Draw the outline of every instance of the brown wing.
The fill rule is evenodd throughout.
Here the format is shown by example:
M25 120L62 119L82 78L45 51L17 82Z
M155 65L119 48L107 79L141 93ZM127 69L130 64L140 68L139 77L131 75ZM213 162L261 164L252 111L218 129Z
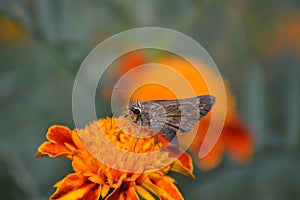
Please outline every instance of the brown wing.
M198 121L202 119L211 109L215 101L215 97L208 95L203 96L199 96L194 98L181 99L177 100L158 100L143 102L145 108L149 114L150 118L150 128L154 128L158 130L165 128L171 129L177 132L182 133L190 131Z
M161 131L160 129L160 134L164 136L172 145L177 147L179 146L178 139L176 135L176 131L172 129L170 129L166 127L164 127L164 129L163 127Z

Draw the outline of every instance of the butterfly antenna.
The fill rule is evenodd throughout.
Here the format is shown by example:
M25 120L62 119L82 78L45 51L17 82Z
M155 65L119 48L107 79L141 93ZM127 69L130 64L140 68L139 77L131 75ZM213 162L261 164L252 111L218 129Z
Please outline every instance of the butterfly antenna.
M115 111L112 112L111 117L116 113L120 113L121 111L128 110L128 108L123 108L125 109L122 109Z

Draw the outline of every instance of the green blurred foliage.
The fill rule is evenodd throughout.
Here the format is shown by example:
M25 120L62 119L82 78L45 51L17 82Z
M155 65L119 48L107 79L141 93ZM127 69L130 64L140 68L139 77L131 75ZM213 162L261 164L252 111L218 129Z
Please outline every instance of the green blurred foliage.
M63 0L59 1L43 0L38 1L0 0L0 7L0 118L1 125L0 146L0 191L1 199L47 199L54 190L51 186L72 170L69 162L61 159L33 158L38 146L44 141L47 128L54 123L73 127L71 102L73 82L80 64L91 49L109 36L131 28L145 26L159 26L180 31L190 36L203 45L214 59L223 75L228 79L232 90L237 99L237 104L240 113L252 129L256 139L256 152L252 162L246 166L240 166L226 159L216 170L205 172L195 169L197 180L175 175L180 189L187 199L298 199L300 195L300 158L299 154L300 118L299 102L300 98L299 80L300 74L300 31L300 2L291 0L275 0L259 1L247 0L211 1L207 0L201 1L192 0L182 1L167 0L163 1L126 1L116 0L93 1ZM98 103L101 109L108 111L105 104Z

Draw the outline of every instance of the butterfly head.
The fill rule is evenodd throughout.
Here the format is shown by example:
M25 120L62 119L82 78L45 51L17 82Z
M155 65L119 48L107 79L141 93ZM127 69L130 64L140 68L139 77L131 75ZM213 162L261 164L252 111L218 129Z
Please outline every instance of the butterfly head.
M142 111L142 107L141 102L137 101L131 101L128 106L128 108L129 114L134 122L137 123L140 118Z

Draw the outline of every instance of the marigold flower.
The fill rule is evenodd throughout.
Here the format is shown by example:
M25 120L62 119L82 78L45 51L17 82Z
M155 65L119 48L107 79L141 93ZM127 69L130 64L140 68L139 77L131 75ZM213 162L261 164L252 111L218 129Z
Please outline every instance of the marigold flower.
M201 72L206 72L206 75L205 79L200 74L193 65L183 59L177 58L179 57L169 56L154 62L167 66L171 69L177 71L179 75L186 79L197 96L209 94L216 96L216 103L212 110L217 116L221 116L225 111L226 113L224 125L220 136L217 142L206 157L199 159L198 156L199 151L207 132L207 130L211 122L211 113L199 121L196 135L189 149L196 159L197 164L203 169L208 170L217 166L221 161L225 153L228 153L236 162L243 163L250 161L253 153L253 139L251 134L236 112L235 100L228 87L225 81L226 99L223 98L221 88L219 89L214 81L216 78L216 72L204 64L199 61L196 61ZM124 89L129 88L136 82L140 80L151 80L152 78L159 79L160 76L166 82L176 84L176 88L180 91L179 97L174 94L170 89L163 85L156 84L154 83L142 85L135 90L131 95L131 99L137 99L140 101L147 101L157 99L171 99L191 97L190 94L184 84L182 84L175 73L162 72L160 68L153 68L150 70L145 69L140 73L134 73L128 78L129 82ZM210 92L206 80L210 81L209 84L214 85L215 91L212 93ZM218 104L225 101L226 101L226 109L219 109ZM185 135L179 135L180 142L184 144ZM128 68L124 69L120 68L124 73L128 72ZM134 68L135 61L131 66ZM222 123L222 119L221 121L214 123ZM129 61L124 62L129 64Z
M136 152L137 158L126 158L128 162L124 162L120 156L113 150L108 150L101 146L95 146L100 144L104 145L103 140L98 138L101 130L110 143L119 149L130 152L137 138L122 131L117 123L112 123L112 119L106 118L91 123L83 129L79 129L71 130L67 127L56 125L50 127L46 136L48 140L39 147L36 157L46 156L53 157L64 157L71 160L74 173L68 175L63 179L54 185L58 189L49 199L86 199L90 200L103 199L109 200L116 199L138 199L141 197L144 199L155 199L155 195L161 199L183 199L182 195L175 185L175 180L166 174L170 171L175 171L191 177L194 177L192 172L193 168L190 156L176 148L171 147L170 151L159 152L160 157L154 157L157 162L149 163L145 162L142 166L144 156L148 153L154 152L162 147L166 141L161 138L162 142L158 142L154 136L145 138L139 138L136 144ZM110 158L111 161L116 164L114 168L103 164L102 160L97 159L94 155ZM136 166L136 172L121 171L118 167L125 165ZM156 163L170 163L160 168L156 168ZM118 123L125 123L124 118L119 118ZM130 126L127 132L134 131ZM86 144L90 145L87 149Z

